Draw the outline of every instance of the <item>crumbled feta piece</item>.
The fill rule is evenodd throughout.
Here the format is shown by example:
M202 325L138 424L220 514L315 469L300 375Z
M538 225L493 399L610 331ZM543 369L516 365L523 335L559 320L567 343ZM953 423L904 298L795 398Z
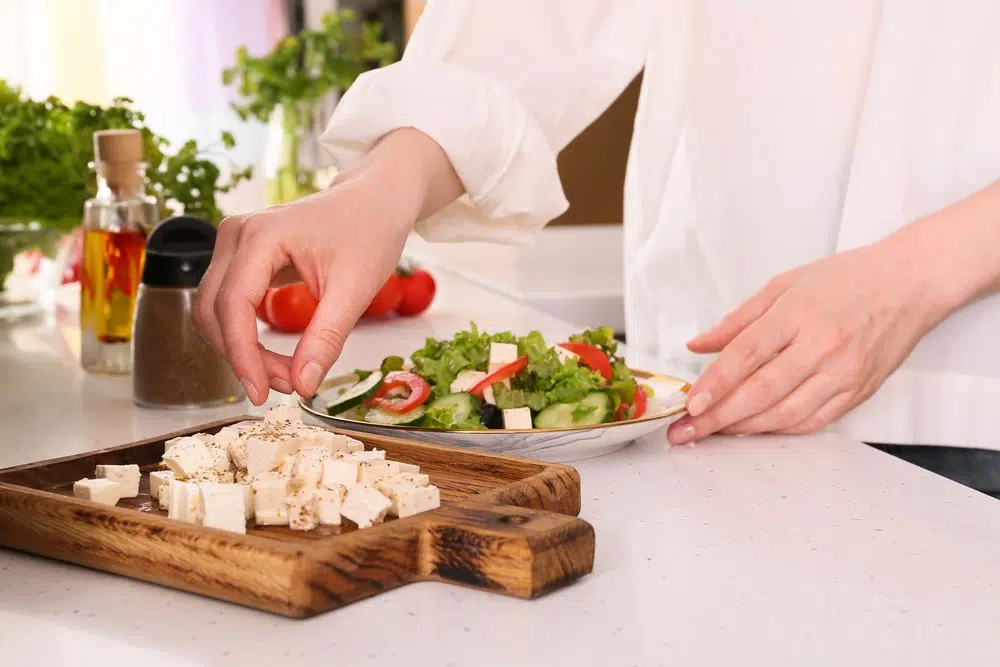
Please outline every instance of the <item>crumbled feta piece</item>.
M378 480L399 473L399 462L383 460L360 462L359 467L358 484L372 484Z
M253 481L252 486L254 499L254 517L257 525L288 525L288 514L284 502L288 492L288 480L282 477L262 477Z
M160 488L174 478L174 474L170 471L152 471L149 475L149 494L152 499L158 499Z
M502 411L504 427L506 429L527 430L532 429L531 410L527 407L522 407L513 409L506 409Z
M122 489L119 483L111 479L103 478L97 479L82 479L74 483L73 488L74 496L78 498L109 506L115 506L120 499Z
M246 515L244 493L240 485L230 484L202 483L198 485L199 498L197 513L200 524L205 526L242 534L246 534Z
M332 485L330 486L321 486L315 493L316 513L319 524L324 525L341 525L341 511L342 505L347 493L347 487L342 485Z
M487 376L486 372L471 370L462 370L456 377L450 387L450 393L468 392L479 383Z
M401 518L405 518L419 513L438 508L440 504L440 492L437 486L420 486L403 484L392 487L388 495L391 503L389 515Z
M120 498L133 498L138 496L141 473L138 465L134 464L128 465L96 465L95 477L106 479L116 482L121 486Z
M264 418L264 421L272 424L283 423L301 423L300 409L296 406L290 405L282 405L269 408Z
M196 524L198 520L199 505L200 499L197 483L175 480L170 483L168 518L188 523Z
M516 344L499 343L494 342L490 345L489 368L489 373L493 373L500 368L514 362L518 359L518 349Z
M323 460L323 470L320 482L321 486L331 486L342 485L346 487L352 486L358 482L359 472L359 463L351 461L332 459Z
M367 528L376 523L381 523L392 506L391 501L376 490L370 486L359 484L349 488L341 509L341 515L354 523L360 528Z
M163 459L178 480L185 480L198 470L209 465L212 460L207 447L198 437L181 437L165 452Z
M318 526L317 509L315 499L316 489L310 487L301 489L286 497L284 501L284 506L287 514L289 527L294 530L310 531Z

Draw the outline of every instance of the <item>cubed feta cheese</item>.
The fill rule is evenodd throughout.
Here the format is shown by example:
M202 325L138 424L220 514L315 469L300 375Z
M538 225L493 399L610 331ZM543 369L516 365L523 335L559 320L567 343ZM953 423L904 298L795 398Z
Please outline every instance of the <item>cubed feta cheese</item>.
M181 481L176 479L170 482L168 518L182 522L196 524L198 520L198 514L200 498L197 483Z
M278 467L298 448L296 443L284 437L258 435L250 437L247 441L246 468L249 475L253 478L263 473L271 471Z
M496 405L495 393L492 386L487 386L483 391L483 400L488 404L492 405Z
M364 444L360 441L354 439L350 439L349 441L344 444L348 453L353 453L357 452L364 451Z
M332 459L323 460L323 471L321 476L320 485L331 487L338 485L342 485L346 487L352 486L358 482L359 472L359 463L351 461Z
M333 485L331 486L322 486L315 492L316 513L319 524L324 525L341 525L341 508L347 492L347 487L340 485Z
M158 493L159 509L165 511L169 511L170 493L170 484L175 480L172 478L163 481L158 489Z
M381 523L392 506L391 501L372 487L362 484L358 484L348 489L345 499L341 508L341 515L354 523L360 528L367 528L376 523Z
M149 475L149 494L152 499L159 499L159 493L160 489L164 484L168 484L170 480L174 478L174 474L170 471L152 471Z
M294 464L291 469L290 480L293 489L298 489L306 487L313 487L319 484L323 474L324 464L324 459L306 455L302 455L304 450L300 450L299 454L294 457Z
M562 347L557 345L552 348L555 352L560 361L565 362L570 359L578 359L578 355Z
M399 462L399 469L401 473L419 473L420 469L418 465L403 462Z
M195 437L181 437L164 454L163 459L178 480L185 480L198 470L208 466L212 460L205 443Z
M507 409L502 411L503 420L505 429L527 430L532 428L531 410L527 407L512 409Z
M386 453L382 450L373 449L371 450L367 450L359 451L347 454L343 457L344 460L358 462L365 462L379 460L384 460L386 457Z
M229 484L203 483L198 485L199 495L198 513L199 523L205 526L242 534L246 534L246 510L244 492L240 485Z
M128 465L96 465L95 477L106 479L116 482L121 486L121 498L133 498L138 496L141 473L138 465L132 464Z
M296 406L292 405L273 406L268 410L263 421L273 424L282 423L301 423L300 409Z
M222 470L210 467L199 469L185 480L200 483L211 483L232 484L234 481L234 473L230 470Z
M456 377L450 387L451 393L468 392L486 377L487 373L481 371L469 370L462 370Z
M358 484L372 484L378 480L399 473L399 462L383 460L360 462L359 467Z
M225 471L229 471L231 467L230 455L227 447L212 443L208 443L207 448L210 458L210 462L207 467L217 470Z
M121 496L121 485L117 482L111 479L103 478L97 479L82 479L74 483L73 488L74 496L78 498L109 506L114 506L119 500Z
M304 531L313 530L318 524L317 510L315 498L316 489L311 487L301 489L286 497L284 504L288 519L288 524L291 529Z
M280 476L267 476L253 480L252 485L253 495L254 518L257 525L288 525L288 514L284 502L288 492L288 480Z
M401 518L405 518L419 513L438 508L440 504L440 492L437 486L420 486L403 484L392 487L389 494L391 504L389 515Z
M207 445L213 444L214 440L214 436L210 434L204 433L197 433L193 436L201 440Z
M500 368L514 362L518 359L518 349L516 344L499 343L493 342L490 347L489 366L489 373L493 373Z

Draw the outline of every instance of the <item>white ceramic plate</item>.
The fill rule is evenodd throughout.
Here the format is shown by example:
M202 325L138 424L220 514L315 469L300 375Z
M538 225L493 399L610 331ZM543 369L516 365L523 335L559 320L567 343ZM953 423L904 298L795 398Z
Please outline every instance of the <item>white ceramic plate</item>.
M508 430L449 430L402 426L382 426L327 414L328 401L334 394L332 388L341 386L353 376L343 376L326 380L315 397L300 400L300 405L311 417L308 421L345 429L518 456L552 462L570 462L603 455L622 449L635 440L664 427L683 413L687 384L679 379L633 369L633 374L654 391L646 415L639 419L591 426L554 429Z

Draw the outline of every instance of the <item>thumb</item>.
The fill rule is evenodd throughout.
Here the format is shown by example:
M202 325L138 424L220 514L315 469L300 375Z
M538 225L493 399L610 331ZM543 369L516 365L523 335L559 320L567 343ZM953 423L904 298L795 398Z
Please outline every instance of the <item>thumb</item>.
M295 391L300 395L306 397L314 395L328 372L339 357L350 332L372 299L364 295L374 293L365 280L359 279L362 274L357 267L344 266L348 262L341 262L341 270L329 272L323 292L312 318L296 347L290 369L290 380Z

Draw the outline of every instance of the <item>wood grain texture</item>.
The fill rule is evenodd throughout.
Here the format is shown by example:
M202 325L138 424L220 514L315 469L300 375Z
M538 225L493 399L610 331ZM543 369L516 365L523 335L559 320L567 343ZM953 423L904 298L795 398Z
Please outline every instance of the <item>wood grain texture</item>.
M166 439L198 432L213 432L242 419L231 419L145 441L0 471L0 545L164 585L293 617L309 617L417 580L445 581L525 598L537 597L592 571L595 533L588 523L575 517L580 509L580 477L569 467L371 435L344 433L387 452L389 458L419 465L442 490L441 509L362 530L345 525L301 532L279 527L250 528L245 536L168 520L148 495L148 472L159 464ZM93 475L96 464L137 463L144 471L139 496L111 508L72 497L72 482Z

